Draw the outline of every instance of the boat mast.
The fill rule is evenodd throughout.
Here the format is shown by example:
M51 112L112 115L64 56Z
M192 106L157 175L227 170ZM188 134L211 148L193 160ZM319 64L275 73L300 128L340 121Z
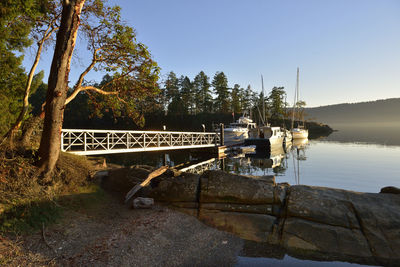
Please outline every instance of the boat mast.
M296 103L300 102L299 101L299 67L297 67L297 75L296 86L297 94L296 92L297 98ZM298 111L298 115L299 117L299 112ZM299 127L299 123L298 121L298 125ZM301 118L297 118L299 119Z
M265 105L264 90L263 76L261 74L262 90L262 97L263 113L263 119L262 119L265 124L268 125L268 122L265 110Z
M296 110L296 104L298 100L298 90L299 74L299 68L297 68L297 75L295 91L293 107L292 112L292 118L291 129L295 128L294 127L294 123Z

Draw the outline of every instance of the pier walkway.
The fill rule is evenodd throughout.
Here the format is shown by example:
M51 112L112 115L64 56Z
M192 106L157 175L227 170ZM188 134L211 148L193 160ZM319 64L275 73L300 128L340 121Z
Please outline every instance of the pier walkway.
M114 130L92 130L70 129L63 129L61 135L61 151L81 155L93 155L118 153L171 150L182 149L216 147L221 144L221 137L219 133L211 132L180 132L158 131L136 131Z

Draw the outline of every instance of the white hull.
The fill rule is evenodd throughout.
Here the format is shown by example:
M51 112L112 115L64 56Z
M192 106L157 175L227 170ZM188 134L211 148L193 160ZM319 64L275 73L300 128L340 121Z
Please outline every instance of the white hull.
M301 139L297 139L293 140L292 146L299 149L303 148L308 145L309 141L307 138L303 138Z
M292 138L295 139L303 139L308 138L308 130L304 129L294 128L296 129L293 129L291 133L292 133Z
M233 131L229 129L225 129L224 132L224 140L227 142L242 141L247 138L248 138L248 130L242 131Z
M284 136L280 136L278 137L274 136L269 138L270 144L272 146L278 145L282 146L283 140L284 140Z
M224 140L227 142L240 142L249 137L249 130L252 129L256 128L256 124L252 122L252 121L249 117L243 116L236 121L237 122L231 123L224 130Z

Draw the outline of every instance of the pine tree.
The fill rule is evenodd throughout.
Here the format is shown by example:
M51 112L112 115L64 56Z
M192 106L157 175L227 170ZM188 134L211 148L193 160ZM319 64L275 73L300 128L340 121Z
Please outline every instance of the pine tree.
M192 83L188 77L186 76L181 76L179 80L180 90L180 94L182 99L183 107L184 111L185 109L185 114L192 114L194 109L194 100L193 87Z
M240 98L240 85L236 83L232 89L231 95L232 103L232 111L235 113L240 113L242 110Z
M249 84L246 90L245 90L241 88L241 105L243 110L247 110L248 111L251 109L252 105L252 96L253 92L250 85Z
M194 78L193 86L194 88L195 98L196 112L204 112L202 113L211 112L212 110L212 102L213 100L211 95L210 88L209 77L202 71L200 71L198 75Z
M270 93L268 99L268 108L271 115L271 118L276 119L280 119L283 115L284 117L285 109L285 97L286 93L284 89L284 87L273 87L273 88Z
M172 70L168 75L168 76L165 82L165 85L166 97L169 104L175 97L179 96L179 81L176 75Z
M221 112L228 112L231 110L230 107L230 94L228 86L228 83L226 75L222 72L217 72L214 76L212 83L212 85L214 88L214 93L216 94L216 98L214 101L216 111Z

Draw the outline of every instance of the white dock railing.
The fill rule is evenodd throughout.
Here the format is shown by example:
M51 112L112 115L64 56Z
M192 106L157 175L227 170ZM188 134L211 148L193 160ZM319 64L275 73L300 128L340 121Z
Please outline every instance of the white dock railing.
M198 174L202 174L204 171L214 169L218 169L218 166L220 166L220 160L217 158L211 158L211 159L196 163L181 169L178 171L191 173Z
M218 146L220 143L220 134L213 132L178 132L156 131L135 131L113 130L91 130L69 129L63 129L61 135L61 151L68 152L80 155L90 155L133 152L154 151L209 147Z

